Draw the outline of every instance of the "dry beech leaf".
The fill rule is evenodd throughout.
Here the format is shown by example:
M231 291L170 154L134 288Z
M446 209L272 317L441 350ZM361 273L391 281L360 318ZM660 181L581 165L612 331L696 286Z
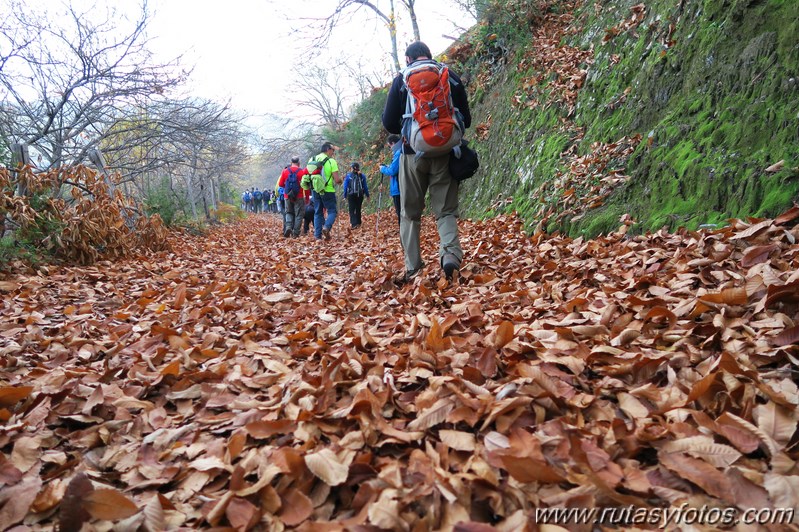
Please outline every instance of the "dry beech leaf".
M776 336L771 340L772 344L776 346L781 347L794 344L799 343L799 325L797 325L786 329Z
M92 525L85 501L109 518L142 508L112 524L119 529L171 530L206 526L244 530L323 526L401 530L519 530L529 525L529 507L608 504L671 507L688 500L749 507L796 507L799 490L794 461L799 390L795 378L799 284L796 252L798 207L773 220L734 220L714 230L641 233L627 215L618 231L592 239L525 231L523 221L510 213L486 220L460 220L461 241L473 243L456 282L449 283L431 268L415 282L398 288L391 280L403 261L396 227L382 219L376 230L347 232L337 226L323 250L281 237L281 218L266 214L212 227L203 236L166 232L171 251L136 252L136 260L117 260L85 246L86 266L72 263L12 274L0 287L8 296L0 307L0 422L5 454L0 467L0 529L27 526L76 530ZM579 150L579 134L558 176L534 194L562 199L557 211L538 213L554 222L581 216L587 206L601 204L626 178L620 168L641 139L625 138ZM543 44L528 60L557 98L539 94L531 78L518 104L574 106L592 52L561 43L570 21L544 12L532 40ZM60 237L78 245L106 232L127 249L118 203L98 195L102 207L67 185L64 190L88 215L66 217ZM439 242L435 223L424 221L420 235L423 253L434 256ZM82 468L114 481L113 494L96 490ZM616 30L631 31L641 16L635 9ZM93 173L70 176L91 191ZM374 227L373 214L366 214L363 227Z
M563 476L550 466L544 462L528 457L519 457L511 455L502 455L500 459L503 466L516 481L528 483L533 482L538 482L546 484L551 483L558 483L564 481Z
M711 495L728 502L734 502L731 482L725 474L707 462L678 453L659 453L660 462L665 467L685 479L697 485Z
M672 441L668 442L661 448L661 452L675 453L676 452L684 452L696 458L700 458L712 465L719 468L728 468L743 455L730 446L714 443L712 438L704 436L695 436Z
M80 530L83 524L89 520L91 516L84 506L83 502L94 489L92 483L84 473L78 473L71 480L68 485L64 496L59 507L59 516L58 521L60 530Z
M17 440L13 448L10 458L10 462L19 470L24 473L28 471L39 459L41 455L41 448L42 436L35 436L33 437L23 437Z
M158 496L153 496L143 509L144 521L143 526L150 532L158 532L166 529L166 525L164 511Z
M648 417L650 414L649 409L638 399L628 393L618 393L619 408L632 419L634 420Z
M0 407L9 407L28 397L33 390L32 386L4 386L0 388Z
M87 512L95 519L108 520L114 520L123 519L137 513L138 509L134 502L116 490L102 488L104 489L96 489L88 493L83 500L83 504Z
M285 301L292 300L294 296L291 292L273 292L263 297L264 300L268 302L275 303Z
M247 500L239 497L234 497L228 504L226 510L226 516L231 525L237 530L248 530L256 524L260 516L258 508Z
M753 414L758 427L781 447L787 446L797 429L797 423L799 416L796 409L792 411L787 409L772 402L755 406Z
M509 343L514 339L514 326L512 322L508 321L503 321L495 331L493 343L493 347L498 350L500 349Z
M437 320L432 320L431 326L425 341L428 347L435 353L443 351L446 347L443 337L441 328Z
M28 513L35 500L42 485L42 480L37 476L25 478L25 480L12 486L7 486L3 487L3 496L0 500L5 500L4 505L0 509L0 529L7 530L16 524L21 522Z
M442 398L429 408L417 414L416 418L408 424L408 428L413 431L425 430L444 422L449 414L455 406L452 400L447 398Z
M276 434L285 434L296 430L297 426L296 422L286 419L282 419L273 421L265 420L252 422L247 424L245 428L250 437L262 439L268 438Z
M279 517L284 524L288 526L297 526L309 518L313 512L313 505L310 499L303 493L295 489L289 489L281 498L282 503Z
M770 254L778 250L779 246L776 244L768 244L770 245L754 246L749 248L745 251L741 260L741 265L746 268L759 264L767 262Z
M337 486L344 483L347 479L349 472L348 466L340 462L335 453L329 449L323 449L318 452L304 455L305 464L312 473L330 486Z
M785 164L785 160L781 160L767 167L764 171L769 173L773 173L778 172L783 168Z
M775 224L779 225L787 223L798 218L799 218L799 207L793 206L782 214L775 218Z
M453 449L459 451L474 451L476 447L476 440L473 434L465 432L453 430L440 430L439 435L440 441Z
M408 528L400 514L401 507L399 503L396 499L396 494L391 490L386 490L381 493L380 497L374 504L370 506L368 514L369 520L373 525L382 529L395 530L407 530Z
M0 292L12 292L18 289L19 287L20 286L16 283L7 281L0 281Z
M795 475L782 475L769 472L765 474L764 487L768 492L775 507L782 508L796 508L799 503L799 476Z

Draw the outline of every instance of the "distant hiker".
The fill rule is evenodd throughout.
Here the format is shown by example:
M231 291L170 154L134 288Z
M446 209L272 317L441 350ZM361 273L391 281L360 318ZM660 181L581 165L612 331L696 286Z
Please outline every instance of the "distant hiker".
M246 200L247 194L247 190L245 189L241 196L241 208L242 210L246 210L246 206L247 202Z
M382 116L382 122L388 133L403 134L403 145L399 173L401 215L400 234L405 260L405 274L396 281L407 282L419 273L424 266L420 249L421 216L425 206L425 195L429 188L431 207L435 216L440 239L439 256L441 265L446 277L451 279L455 271L459 270L463 255L458 234L458 198L459 182L451 177L448 166L452 147L458 144L465 128L470 126L471 118L466 91L459 76L452 72L444 65L433 60L429 47L421 42L414 42L406 48L405 57L407 66L392 82ZM441 101L440 105L430 110L428 103L418 103L417 98L424 102ZM437 76L441 83L430 83L430 76Z
M300 183L306 172L306 168L300 168L300 158L297 156L291 158L291 164L284 169L278 182L278 186L283 188L284 192L284 201L286 214L284 218L283 232L283 236L287 238L293 235L296 239L300 235L305 209L305 196L302 191Z
M314 237L319 241L323 236L325 240L330 240L330 234L337 216L337 202L335 185L342 182L338 169L338 165L333 156L336 148L329 142L324 142L320 149L320 153L309 161L307 167L308 173L303 180L303 188L311 190L315 210L314 219Z
M252 194L253 198L253 205L254 209L253 209L255 213L260 213L262 209L263 194L257 186Z
M348 203L349 216L352 229L361 226L361 213L364 197L369 198L369 193L366 176L360 172L360 164L354 161L351 165L351 171L347 173L343 183L343 195Z
M278 179L278 183L276 186L276 196L277 212L283 217L284 225L285 223L285 204L284 189L279 184L280 176Z
M250 190L251 189L246 189L243 196L243 200L245 205L245 211L250 212L252 209L252 194Z
M400 188L399 185L399 173L400 159L402 152L401 136L396 134L390 134L387 139L387 145L392 151L392 162L388 165L381 165L380 170L381 174L386 175L390 177L389 191L392 198L397 217L399 228L401 221Z

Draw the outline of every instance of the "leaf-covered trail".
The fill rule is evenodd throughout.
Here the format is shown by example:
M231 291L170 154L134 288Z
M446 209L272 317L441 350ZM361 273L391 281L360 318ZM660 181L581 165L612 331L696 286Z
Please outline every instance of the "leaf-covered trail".
M433 219L423 223L423 254L428 265L420 279L399 289L390 280L402 269L395 217L384 212L378 237L372 215L357 232L346 233L346 216L338 218L332 242L280 238L278 217L264 215L215 229L206 237L174 236L171 251L93 267L51 268L49 274L0 280L0 452L0 530L15 525L68 530L90 521L95 529L212 528L276 530L286 527L337 529L365 525L395 530L448 530L458 523L487 523L499 530L517 530L532 522L534 506L710 506L737 508L799 507L797 355L799 280L794 211L775 221L738 222L720 231L628 237L621 233L590 241L526 234L513 216L461 224L465 261L460 281L447 284L436 265L437 241Z

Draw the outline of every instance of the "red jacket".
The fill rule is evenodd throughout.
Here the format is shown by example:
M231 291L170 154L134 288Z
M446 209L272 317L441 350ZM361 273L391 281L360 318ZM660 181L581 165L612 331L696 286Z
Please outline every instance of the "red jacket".
M285 184L287 179L289 175L289 168L285 168L282 173L278 181L278 187L284 187L284 197L288 200L288 194L285 190ZM297 174L298 183L302 178L302 177L307 174L307 168L300 168ZM306 197L306 204L307 202L307 198L310 197L310 191L304 190L306 189L301 189L301 191ZM299 165L291 164L291 168L299 168Z

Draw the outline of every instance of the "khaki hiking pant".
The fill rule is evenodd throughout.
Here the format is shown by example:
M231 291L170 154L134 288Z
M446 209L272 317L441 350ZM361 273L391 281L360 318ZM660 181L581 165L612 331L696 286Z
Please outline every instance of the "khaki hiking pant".
M431 207L435 216L440 240L439 255L439 262L445 253L450 253L456 256L460 263L464 254L459 241L457 220L458 216L458 198L459 182L451 178L448 167L449 155L439 157L415 159L414 155L402 154L400 158L399 178L401 213L400 236L403 247L406 271L416 270L423 266L420 247L421 216L425 207L425 195L429 190Z

